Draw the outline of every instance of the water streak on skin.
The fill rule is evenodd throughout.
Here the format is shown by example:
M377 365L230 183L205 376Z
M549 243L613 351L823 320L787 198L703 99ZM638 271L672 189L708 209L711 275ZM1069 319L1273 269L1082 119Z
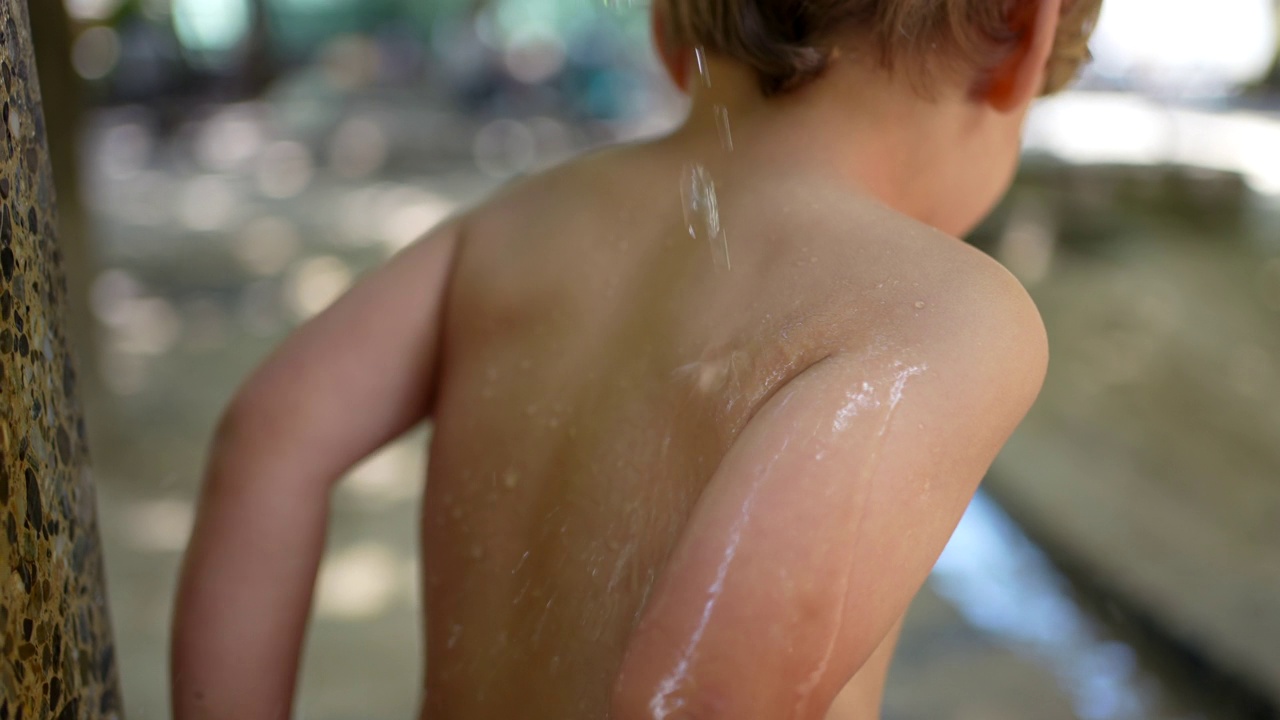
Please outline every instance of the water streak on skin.
M730 271L731 265L727 236L721 224L716 187L708 169L700 163L690 163L685 166L681 190L686 228L691 238L706 242L711 249L716 266Z
M833 434L846 431L851 420L858 415L860 411L878 408L881 403L874 397L875 389L871 383L864 381L858 388L852 389L846 393L846 404L838 411L832 427Z
M717 570L716 576L708 592L708 597L698 624L673 671L660 683L657 694L650 701L649 708L654 720L664 720L684 706L684 700L671 697L678 691L685 680L721 594L731 566L735 558L746 524L751 518L759 490L790 443L788 438L771 461L758 475L743 503L741 511L730 531L730 539ZM791 398L790 394L780 402L779 409L784 408Z
M637 549L636 543L630 542L619 555L614 570L607 587L606 591L609 595L613 594L618 584L621 580L625 569L628 562Z
M894 364L896 371L893 384L890 389L888 409L873 442L873 446L860 474L859 487L871 481L879 463L886 436L902 400L906 385L912 377L923 375L928 369L927 365L905 367L903 363L899 362ZM797 691L799 696L794 716L803 717L813 692L826 674L845 620L845 609L853 573L852 562L844 569L839 600L836 606L835 628L828 635L828 643L819 665ZM833 434L847 430L849 422L860 410L879 409L882 403L874 397L875 387L864 381L860 387L847 393L848 403L838 412L833 427ZM875 486L872 482L853 526L852 537L856 538L860 533Z

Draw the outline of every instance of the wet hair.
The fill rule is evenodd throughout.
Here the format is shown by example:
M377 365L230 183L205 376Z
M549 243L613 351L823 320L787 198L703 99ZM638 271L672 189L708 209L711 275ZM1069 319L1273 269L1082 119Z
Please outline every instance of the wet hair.
M926 88L940 60L954 65L958 59L977 73L994 66L1017 40L1008 23L1010 10L1023 0L657 0L663 13L668 42L730 57L756 70L766 96L790 91L821 75L831 62L837 39L851 32L866 40L882 66L889 70L904 65ZM1103 0L1064 0L1062 16L1046 75L1045 94L1054 93L1067 85L1090 56L1087 44Z

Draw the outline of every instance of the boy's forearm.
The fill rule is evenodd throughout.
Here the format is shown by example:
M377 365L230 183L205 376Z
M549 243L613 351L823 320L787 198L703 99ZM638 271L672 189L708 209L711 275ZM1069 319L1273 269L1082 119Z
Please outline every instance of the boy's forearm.
M175 617L172 652L172 697L175 720L286 720L289 716L316 571L322 555L328 507L328 494L314 490L319 485L305 478L289 477L289 469L276 464L281 461L254 450L268 439L219 443L209 468L194 536L184 562Z

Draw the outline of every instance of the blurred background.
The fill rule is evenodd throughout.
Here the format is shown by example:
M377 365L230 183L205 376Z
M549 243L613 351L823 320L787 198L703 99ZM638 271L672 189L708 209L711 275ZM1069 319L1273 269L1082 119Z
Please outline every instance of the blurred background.
M1075 91L1043 102L1028 125L1026 160L1012 194L971 240L1015 271L1040 303L1055 348L1044 396L1002 457L913 610L890 688L886 719L1097 720L1280 718L1280 65L1276 64L1277 4L1271 0L1108 0L1093 46L1096 59ZM134 720L165 719L168 619L179 557L189 532L205 448L216 416L240 379L293 327L320 311L365 271L511 176L545 167L593 145L659 133L679 121L684 106L657 71L648 44L647 2L623 0L30 0L59 192L64 246L75 289L72 328L79 335L126 709ZM297 716L317 720L404 720L415 712L419 673L415 532L425 430L366 461L339 489Z

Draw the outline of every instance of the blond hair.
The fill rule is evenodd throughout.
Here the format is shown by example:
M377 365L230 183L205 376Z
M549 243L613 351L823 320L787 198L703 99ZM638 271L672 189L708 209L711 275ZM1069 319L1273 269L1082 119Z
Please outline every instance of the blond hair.
M837 36L853 29L868 38L881 65L889 70L903 64L925 80L932 75L930 63L940 58L959 59L977 72L992 67L1017 39L1009 29L1008 18L1012 3L1029 0L657 0L664 15L668 41L678 45L694 46L738 60L757 71L764 93L771 95L791 90L819 76L831 61ZM1045 94L1065 88L1090 56L1087 44L1103 0L1064 0L1062 15L1046 77Z

